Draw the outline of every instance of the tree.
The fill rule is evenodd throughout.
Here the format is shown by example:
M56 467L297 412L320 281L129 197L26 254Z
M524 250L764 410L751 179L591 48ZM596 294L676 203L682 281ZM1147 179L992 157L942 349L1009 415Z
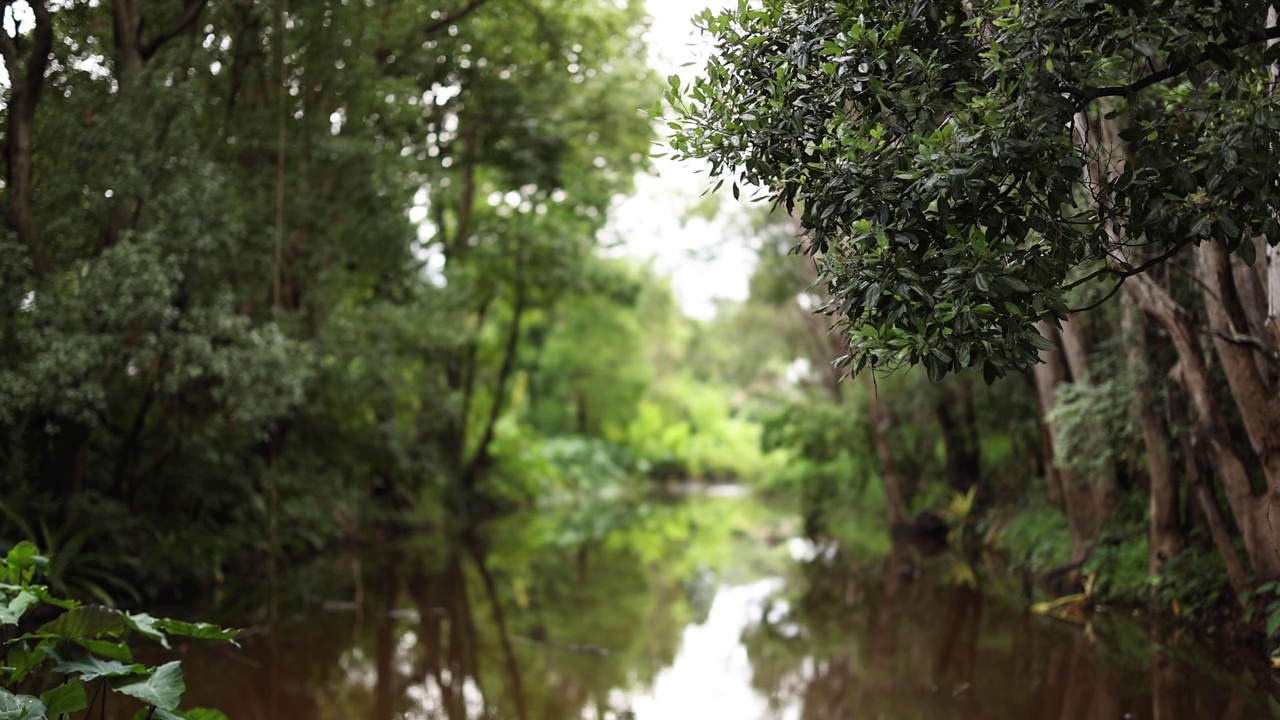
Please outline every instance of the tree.
M857 2L777 0L697 19L718 45L704 75L687 88L673 77L667 96L680 121L672 145L679 156L708 158L714 171L798 211L847 352L837 363L853 372L921 363L932 377L979 366L988 380L1035 367L1046 416L1062 382L1089 382L1088 348L1067 297L1071 288L1099 286L1085 309L1124 289L1139 308L1164 331L1177 356L1173 377L1196 414L1190 447L1217 470L1255 572L1280 578L1280 553L1269 527L1271 499L1280 495L1280 403L1275 379L1280 278L1277 164L1280 160L1280 97L1273 91L1280 30L1263 2ZM1109 502L1064 473L1062 490L1080 500L1073 534L1086 539ZM1195 256L1196 287L1190 294L1150 275L1151 268L1190 254ZM1207 361L1195 304L1200 303L1234 406L1225 408L1214 391L1215 368ZM1228 428L1236 421L1244 428L1250 448L1238 447ZM1269 492L1259 496L1249 477L1256 466ZM1157 467L1151 482L1168 483L1171 474Z
M681 126L671 142L678 156L708 158L715 174L732 174L736 186L755 186L799 215L831 296L829 307L847 340L851 370L923 363L933 376L979 366L990 380L1035 365L1038 351L1051 347L1034 327L1037 321L1060 322L1068 313L1065 290L1091 276L1127 276L1147 267L1132 257L1142 252L1156 261L1209 239L1251 258L1253 235L1279 242L1273 169L1280 158L1280 120L1270 88L1266 39L1280 36L1280 29L1265 27L1266 5L1260 2L1013 3L1006 0L892 3L776 0L722 14L702 13L697 22L718 44L703 76L686 88L673 76L668 97ZM1123 173L1093 177L1082 170L1105 150L1090 119L1113 114L1131 158Z
M633 108L659 92L645 66L640 4L524 2L387 3L222 1L59 3L1 3L0 53L11 82L3 89L4 213L0 247L0 479L9 509L71 533L90 527L98 547L142 560L162 585L168 572L198 575L273 544L266 529L280 518L282 547L320 544L352 519L415 507L428 517L484 472L496 420L508 410L513 370L532 315L553 307L576 289L612 200L642 167L652 124Z

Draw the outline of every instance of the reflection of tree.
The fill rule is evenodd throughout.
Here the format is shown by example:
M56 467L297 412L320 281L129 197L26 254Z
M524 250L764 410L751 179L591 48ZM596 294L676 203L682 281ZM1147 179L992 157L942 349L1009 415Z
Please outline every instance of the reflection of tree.
M1161 646L1126 648L1120 621L1086 632L1031 615L967 586L939 583L898 543L884 563L860 564L838 554L803 564L784 605L778 598L742 636L752 664L754 686L770 697L775 711L794 707L802 720L840 720L857 717L884 720L1073 720L1081 718L1155 717L1159 720L1193 720L1222 717L1224 708L1242 718L1265 709L1265 700L1239 689L1241 683L1209 679Z
M691 516L684 510L651 514L654 523L567 545L548 532L556 518L527 523L518 519L483 529L454 544L415 538L384 549L359 562L303 568L283 584L321 598L360 598L363 602L331 601L323 608L295 600L278 634L279 656L273 670L263 633L250 639L240 655L195 656L189 661L191 700L224 708L233 718L267 718L273 676L278 676L279 720L390 720L394 718L456 720L569 720L618 710L616 690L641 690L672 662L692 613L689 597L697 566L681 554L690 541Z

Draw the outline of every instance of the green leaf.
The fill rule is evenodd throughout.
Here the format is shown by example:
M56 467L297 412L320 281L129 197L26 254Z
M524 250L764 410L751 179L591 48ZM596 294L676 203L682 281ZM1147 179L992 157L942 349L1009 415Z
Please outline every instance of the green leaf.
M1027 336L1031 345L1040 350L1051 351L1057 349L1057 346L1049 340L1037 333L1032 333Z
M1245 237L1240 241L1237 253L1240 258L1247 266L1252 267L1256 259L1256 246L1251 238Z
M6 603L0 606L0 625L16 625L24 613L30 608L38 604L39 600L36 594L24 589Z
M83 681L87 682L104 677L118 677L133 676L146 673L147 669L143 664L126 664L116 660L103 660L92 655L88 655L78 660L60 663L53 668L54 671L66 674L77 673Z
M1241 231L1238 225L1229 214L1223 213L1219 215L1218 221L1219 225L1226 237L1233 239L1239 236Z
M125 621L131 629L157 642L167 649L170 647L165 636L158 627L160 620L145 613L134 614L124 613Z
M29 541L21 541L11 548L5 559L7 567L7 576L9 581L16 584L24 584L30 582L36 568L42 568L48 564L48 559L40 555L37 547Z
M92 605L76 608L68 611L41 627L28 637L53 638L69 640L77 640L83 638L96 638L104 636L117 637L123 635L127 628L124 615L119 611L99 605Z
M126 663L133 663L132 654L127 644L123 642L115 642L103 640L80 639L75 642L95 655Z
M45 706L38 698L27 695L16 695L0 687L0 720L42 720L46 719Z
M41 695L40 700L45 704L47 716L55 717L85 709L88 704L83 682L77 681L65 683Z
M182 669L179 660L163 664L149 677L132 679L128 678L116 678L109 681L112 688L118 692L134 697L159 709L171 711L176 708L185 689Z
M1266 632L1267 636L1274 636L1280 629L1280 610L1272 612L1268 619L1266 627Z
M50 594L45 586L41 585L32 585L27 588L35 594L43 603L70 610L81 606L80 602L75 600L56 597Z
M235 628L221 628L216 625L204 622L192 623L169 619L161 619L156 622L156 627L170 634L206 640L232 640L240 631Z
M4 664L10 669L8 681L15 684L22 681L31 671L45 661L48 657L38 645L37 648L28 648L24 642L12 646L5 657Z

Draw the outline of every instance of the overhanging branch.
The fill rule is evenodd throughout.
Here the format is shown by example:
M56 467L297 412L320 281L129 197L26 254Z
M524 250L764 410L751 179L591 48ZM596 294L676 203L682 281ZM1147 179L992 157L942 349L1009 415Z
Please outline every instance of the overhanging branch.
M1126 97L1131 96L1149 87L1181 75L1202 62L1210 60L1217 51L1231 51L1269 40L1280 39L1280 25L1254 31L1233 39L1211 45L1193 59L1172 64L1161 70L1150 74L1126 85L1108 86L1086 90L1068 87L1063 89L1078 99L1080 108L1101 97Z

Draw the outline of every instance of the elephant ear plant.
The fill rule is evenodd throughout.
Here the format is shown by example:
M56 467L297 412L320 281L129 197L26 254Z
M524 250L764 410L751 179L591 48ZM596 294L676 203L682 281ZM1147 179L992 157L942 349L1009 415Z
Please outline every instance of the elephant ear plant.
M136 720L227 720L222 712L202 708L181 710L177 709L185 686L180 660L153 666L135 662L128 642L131 635L141 636L168 649L170 636L233 642L237 631L203 623L193 623L129 613L100 605L86 605L51 595L47 587L37 582L48 562L31 542L21 542L0 561L0 720L37 720L67 717L78 711L104 708L114 694L129 696L146 705L134 716Z

